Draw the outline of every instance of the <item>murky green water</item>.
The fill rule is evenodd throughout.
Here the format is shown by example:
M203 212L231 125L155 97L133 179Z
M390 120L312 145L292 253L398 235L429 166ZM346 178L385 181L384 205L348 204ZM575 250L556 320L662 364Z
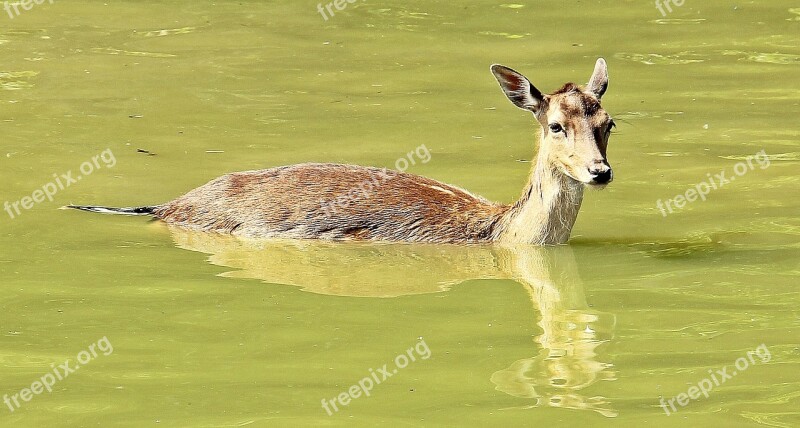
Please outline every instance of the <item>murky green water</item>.
M741 426L800 427L799 222L798 218L800 11L796 2L687 2L664 16L649 2L530 2L356 1L325 21L313 2L46 2L11 18L0 11L2 149L0 153L1 202L19 203L20 213L0 211L0 271L3 277L0 319L0 385L2 426L121 426L216 427L249 426ZM251 243L175 230L145 220L55 210L66 203L137 205L164 202L223 173L309 161L388 166L424 142L432 157L408 169L507 203L519 196L532 157L535 125L503 97L487 68L495 61L519 69L543 90L552 90L567 80L587 80L596 56L608 58L612 83L603 103L619 124L609 152L617 180L604 191L588 193L570 246L550 249L283 242ZM727 183L685 206L673 198L712 179L724 171ZM351 398L336 399L361 382Z

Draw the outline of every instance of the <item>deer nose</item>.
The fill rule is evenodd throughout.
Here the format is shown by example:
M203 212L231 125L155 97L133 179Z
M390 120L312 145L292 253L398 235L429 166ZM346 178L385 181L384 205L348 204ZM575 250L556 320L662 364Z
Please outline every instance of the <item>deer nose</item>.
M589 171L592 176L592 184L606 184L610 183L613 179L613 171L609 166L605 165L601 165L601 166L590 168Z

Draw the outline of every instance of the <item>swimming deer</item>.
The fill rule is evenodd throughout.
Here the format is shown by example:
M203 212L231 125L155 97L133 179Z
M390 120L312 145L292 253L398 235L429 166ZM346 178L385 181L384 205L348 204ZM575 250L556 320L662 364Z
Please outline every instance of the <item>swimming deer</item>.
M501 65L492 65L491 70L508 98L516 106L532 113L541 126L540 144L528 182L520 199L512 205L495 203L457 187L412 174L363 166L310 163L226 174L165 204L131 208L117 208L71 205L67 208L103 213L153 216L170 224L198 230L258 238L271 238L462 243L498 242L543 245L566 243L576 220L586 186L602 188L613 180L613 174L605 153L614 122L600 105L608 84L607 63L600 57L587 85L566 84L554 93L544 95L520 73Z

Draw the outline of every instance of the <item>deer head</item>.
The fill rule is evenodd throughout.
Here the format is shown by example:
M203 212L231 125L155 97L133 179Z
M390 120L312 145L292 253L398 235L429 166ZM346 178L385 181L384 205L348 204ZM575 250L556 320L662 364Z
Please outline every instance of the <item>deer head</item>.
M552 94L543 94L523 75L507 67L495 64L491 68L501 87L511 102L519 108L532 112L542 126L542 134L539 152L539 164L549 166L575 181L595 187L603 187L613 180L613 173L607 158L607 145L611 130L615 125L608 113L601 106L600 101L608 86L608 72L605 60L600 58L587 85L582 87L569 82Z

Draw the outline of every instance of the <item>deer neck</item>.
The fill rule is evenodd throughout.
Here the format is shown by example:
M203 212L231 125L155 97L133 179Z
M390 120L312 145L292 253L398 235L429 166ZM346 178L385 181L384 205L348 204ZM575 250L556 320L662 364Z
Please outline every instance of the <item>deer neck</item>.
M534 244L535 245L562 244L567 242L581 206L584 188L583 184L562 173L550 160L550 156L545 145L540 145L540 149L531 172L528 182L522 196L501 219L499 238L503 242Z

